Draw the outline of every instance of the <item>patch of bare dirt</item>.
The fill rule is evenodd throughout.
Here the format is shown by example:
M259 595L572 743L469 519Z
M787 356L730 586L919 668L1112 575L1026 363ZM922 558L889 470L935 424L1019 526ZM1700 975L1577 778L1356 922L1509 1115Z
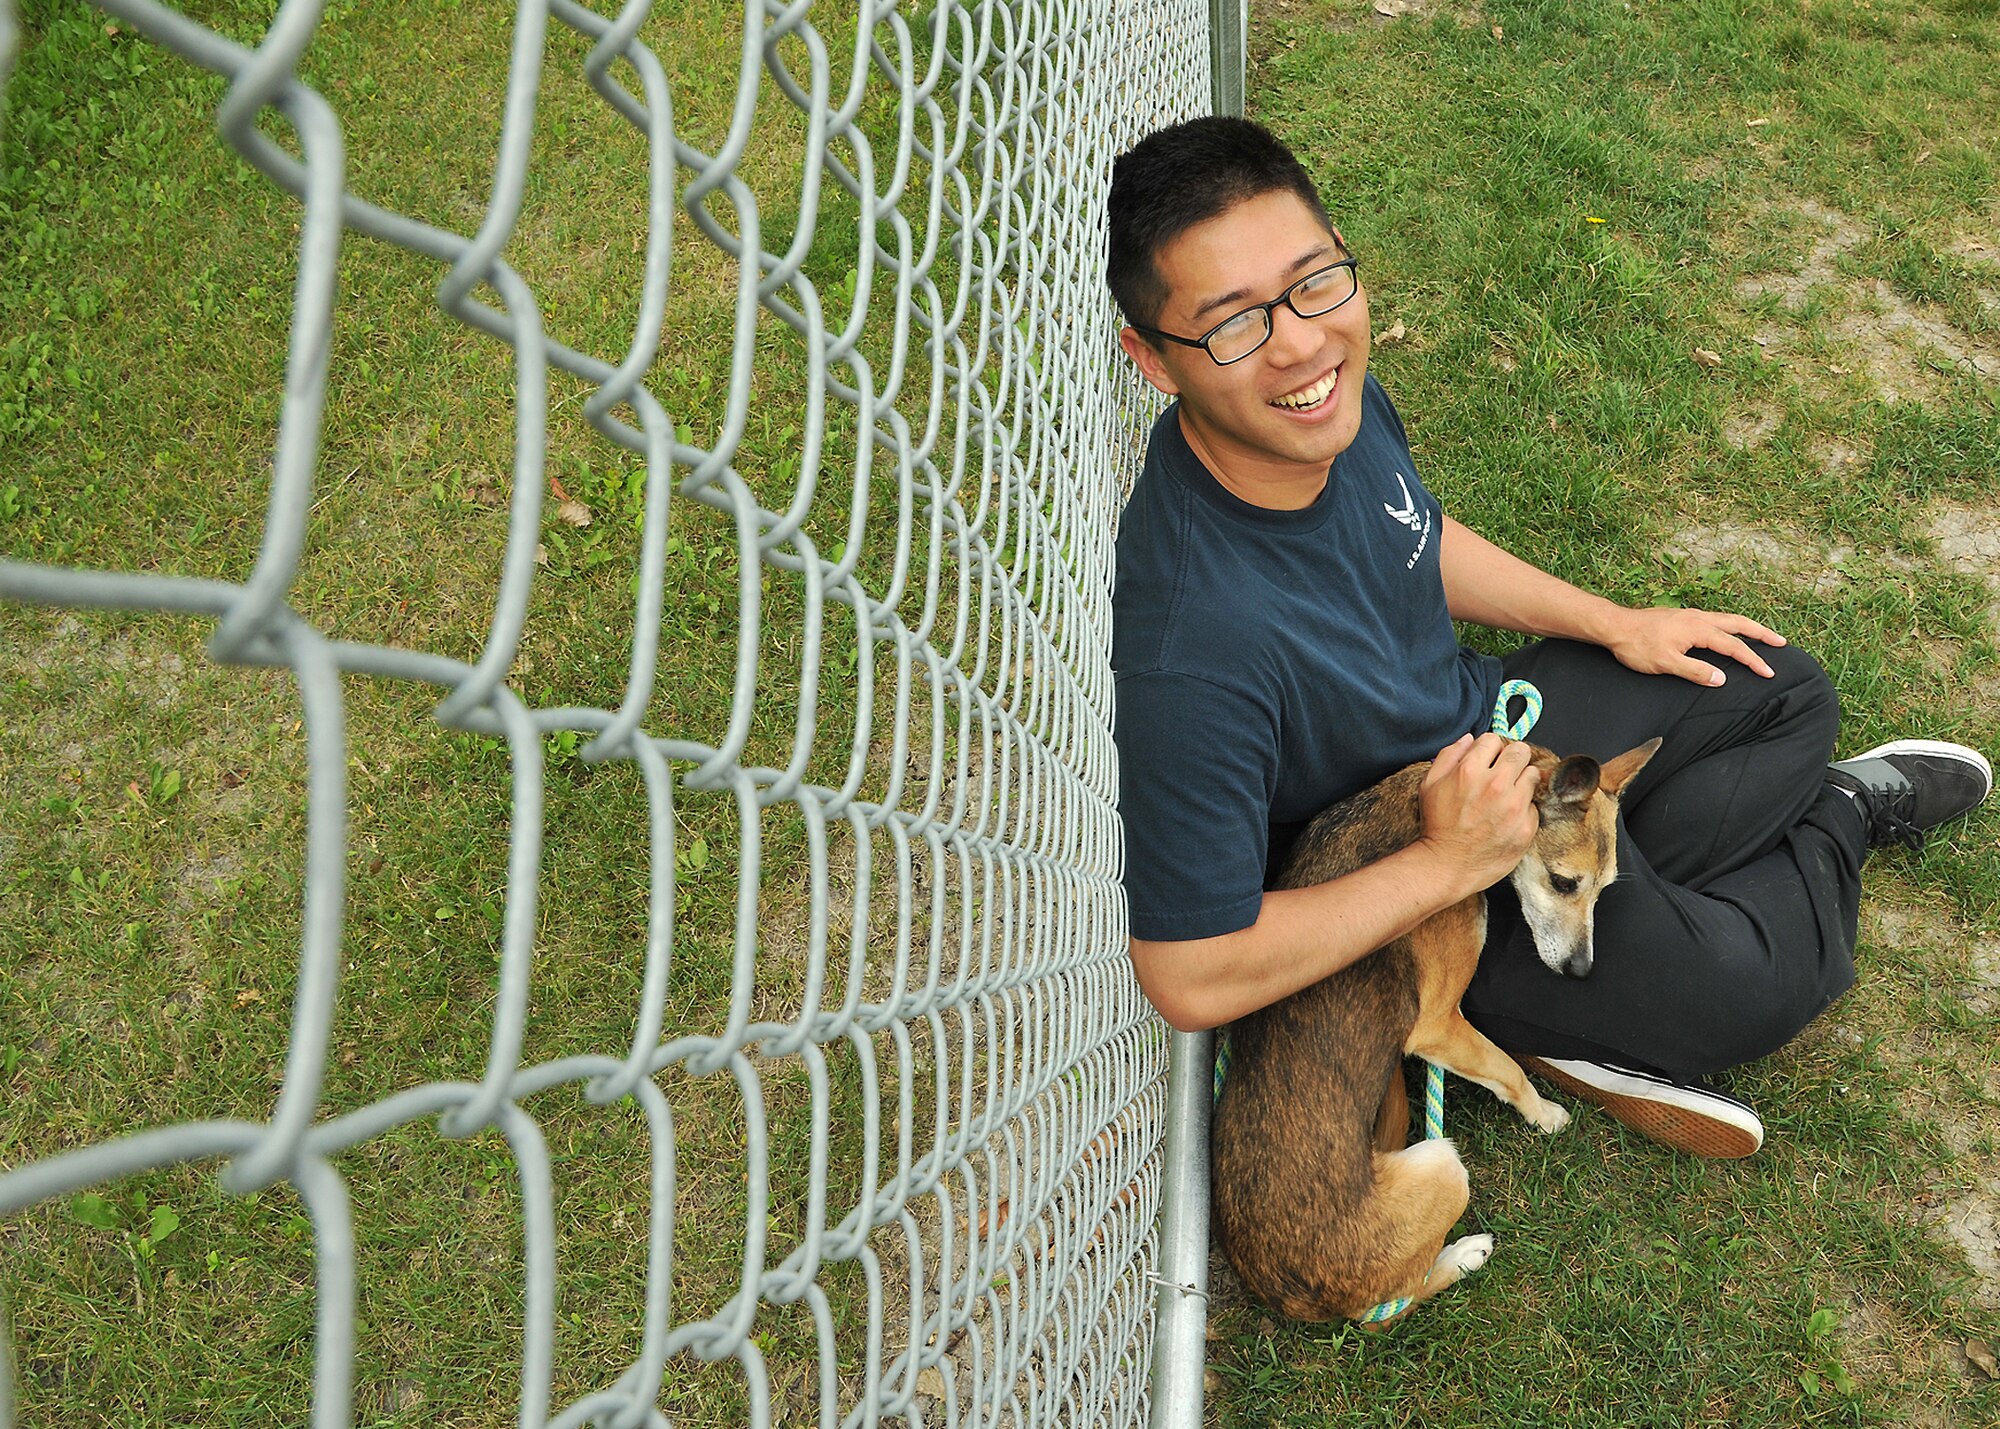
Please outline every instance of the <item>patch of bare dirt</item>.
M1794 203L1795 212L1818 226L1821 231L1804 254L1795 272L1766 274L1740 280L1734 289L1739 297L1750 298L1776 293L1786 310L1799 313L1805 307L1811 290L1842 281L1836 265L1839 257L1866 241L1867 233L1850 217L1809 198Z
M1988 616L2000 621L2000 509L1949 502L1937 502L1931 509L1928 532L1946 568L1983 582L1995 597Z
M2000 1125L1994 1102L2000 1090L2000 1068L1985 1068L1984 1084L1976 1090L1948 1086L1935 1072L1945 1061L1964 1065L1965 1051L1950 1044L1948 1031L1921 1023L1880 1028L1871 1044L1887 1064L1915 1075L1899 1097L1909 1115L1933 1123L1953 1157L1954 1173L1949 1182L1914 1190L1908 1208L1914 1220L1962 1253L1973 1276L1971 1299L1981 1306L2000 1307L2000 1166L1990 1152ZM1877 898L1864 903L1861 928L1864 939L1879 946L1918 951L1931 983L1977 1003L2000 992L2000 938L1981 936L1940 908L1896 903Z
M1750 527L1721 523L1688 527L1666 542L1663 548L1670 554L1681 556L1705 570L1734 562L1782 568L1788 567L1792 559L1792 546L1772 533Z
M1828 438L1813 442L1810 449L1816 461L1830 475L1837 476L1856 471L1867 463L1870 454L1854 447L1839 438Z
M1781 425L1782 415L1770 404L1760 404L1748 410L1732 413L1723 423L1721 434L1724 441L1737 450L1749 450L1762 446Z
M1761 568L1789 581L1810 585L1816 594L1826 597L1846 582L1842 567L1855 555L1852 547L1842 545L1827 547L1793 532L1769 530L1728 522L1689 525L1663 543L1662 550L1705 571L1731 565Z
M1855 349L1861 366L1871 377L1886 401L1920 398L1930 389L1932 372L1939 366L1989 380L2000 379L2000 350L1976 341L1944 319L1903 299L1884 281L1876 279L1867 288L1872 311L1850 312L1832 324L1832 333Z
M1863 904L1860 921L1861 936L1866 940L1884 946L1903 948L1919 942L1928 943L1935 927L1935 914L1929 910L1913 908L1879 899L1870 899Z
M1741 299L1775 296L1787 312L1800 315L1818 290L1832 294L1836 301L1828 332L1852 353L1855 366L1866 374L1884 400L1895 402L1929 396L1943 372L1961 372L1986 380L2000 379L2000 347L1962 331L1928 305L1912 304L1881 279L1858 279L1839 272L1839 258L1867 241L1867 231L1850 216L1808 198L1792 205L1798 215L1809 221L1813 234L1795 269L1743 278L1734 288ZM1787 349L1782 334L1761 330L1757 337L1768 357L1781 358ZM1980 258L1992 247L1984 238L1966 237L1957 251Z
M2000 940L1989 939L1974 945L1970 955L1964 985L1966 1006L1977 1016L1988 1019L2000 1016Z
M119 679L125 690L157 708L167 708L179 701L186 664L179 654L140 633L121 633L99 638L71 613L63 612L45 639L15 651L29 668L45 671L76 669L91 671L95 677Z
M1887 1307L1855 1288L1847 1287L1842 1292L1838 1339L1842 1346L1842 1363L1859 1378L1878 1379L1885 1377L1896 1368L1899 1336L1893 1316Z
M1971 1294L1976 1303L1989 1308L2000 1308L2000 1177L1985 1177L1967 1191L1941 1206L1937 1214L1939 1226L1964 1254L1975 1275Z

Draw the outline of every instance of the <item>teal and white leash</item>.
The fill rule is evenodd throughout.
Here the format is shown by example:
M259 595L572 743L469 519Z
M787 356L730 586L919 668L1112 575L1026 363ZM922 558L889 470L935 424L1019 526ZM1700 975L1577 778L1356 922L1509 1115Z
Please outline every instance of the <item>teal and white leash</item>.
M1501 685L1491 718L1491 730L1511 740L1523 739L1539 718L1543 705L1542 696L1534 685L1524 680L1510 680ZM1424 1132L1426 1141L1443 1138L1444 1070L1435 1063L1427 1063L1424 1099ZM1402 1297L1373 1306L1357 1319L1362 1324L1378 1323L1395 1318L1408 1310L1414 1302L1412 1298ZM1523 713L1518 719L1509 720L1509 706L1517 696L1523 701Z

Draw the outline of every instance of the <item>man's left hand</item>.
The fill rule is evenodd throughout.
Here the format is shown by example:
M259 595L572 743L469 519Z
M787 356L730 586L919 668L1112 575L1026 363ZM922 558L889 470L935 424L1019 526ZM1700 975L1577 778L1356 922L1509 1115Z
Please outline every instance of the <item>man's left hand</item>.
M1641 673L1675 675L1708 687L1725 683L1725 671L1717 665L1695 657L1692 652L1699 650L1727 656L1768 679L1774 672L1750 641L1776 647L1787 643L1784 637L1757 622L1741 615L1674 607L1623 609L1613 634L1603 643L1622 664Z

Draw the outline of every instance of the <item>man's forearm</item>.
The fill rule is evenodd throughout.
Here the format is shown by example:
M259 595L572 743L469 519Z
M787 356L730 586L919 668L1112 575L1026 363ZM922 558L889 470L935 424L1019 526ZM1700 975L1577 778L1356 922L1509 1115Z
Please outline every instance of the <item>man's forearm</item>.
M1563 637L1598 644L1610 644L1610 627L1624 611L1622 606L1582 590L1504 551L1448 516L1444 520L1440 559L1447 604L1452 617L1485 626L1541 637Z
M1167 1020L1182 1032L1214 1027L1283 998L1340 970L1483 886L1420 842L1335 880L1304 888L1266 892L1257 922L1248 928L1213 938L1168 942L1131 941L1131 953L1142 988Z

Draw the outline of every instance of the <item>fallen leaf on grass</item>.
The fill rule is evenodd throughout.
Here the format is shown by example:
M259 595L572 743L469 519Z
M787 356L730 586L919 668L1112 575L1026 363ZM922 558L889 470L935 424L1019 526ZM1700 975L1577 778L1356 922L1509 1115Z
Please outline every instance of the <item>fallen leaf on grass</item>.
M465 498L476 504L487 506L499 506L505 503L505 497L495 476L490 473L480 472L473 474L465 489Z
M1373 7L1375 13L1386 18L1397 18L1413 11L1416 7L1412 0L1375 0Z
M1965 1346L1966 1357L1989 1378L2000 1379L2000 1362L1996 1362L1995 1354L1992 1348L1986 1341L1979 1339L1969 1339Z
M1696 347L1692 353L1693 361L1702 366L1712 368L1720 367L1724 360L1720 354L1706 348Z
M550 473L549 478L550 493L559 501L567 501L571 499L570 495L557 475Z
M1399 321L1375 338L1375 345L1379 347L1392 345L1406 341L1407 337L1407 329L1403 322Z
M262 993L257 989L253 987L243 989L235 996L235 1005L240 1008L263 1001Z
M918 1371L915 1383L916 1393L940 1400L949 1398L949 1391L940 1369L935 1366L926 1366Z
M593 520L593 513L587 505L573 499L563 499L558 504L555 511L556 518L573 527L580 528L590 527Z
M1747 121L1746 126L1752 128L1767 126L1772 122L1769 118L1755 118Z
M981 1237L987 1237L992 1231L996 1231L1005 1226L1009 1212L1009 1201L1001 1200L996 1205L981 1212L978 1224L978 1232Z
M535 554L535 561L537 566L546 568L550 565L551 559L545 544L538 543Z
M1501 24L1496 24L1491 27L1491 34L1497 40L1504 38L1504 30Z

